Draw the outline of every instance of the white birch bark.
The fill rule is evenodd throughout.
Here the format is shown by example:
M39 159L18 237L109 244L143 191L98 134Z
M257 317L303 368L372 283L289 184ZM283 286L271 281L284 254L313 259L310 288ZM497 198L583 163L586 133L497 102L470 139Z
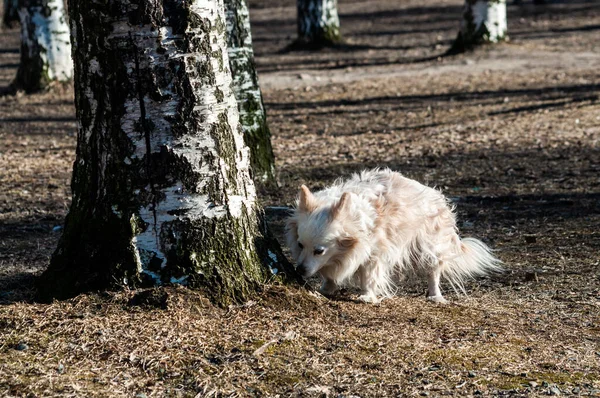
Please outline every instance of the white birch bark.
M507 39L507 23L506 0L465 0L463 15L459 34L455 42L453 48L457 51L463 51L484 43L495 43Z
M69 6L74 40L76 105L79 122L78 146L72 186L73 202L66 221L63 236L42 281L54 283L39 283L42 298L117 285L153 285L177 283L200 287L215 301L222 303L243 299L269 276L268 263L274 270L283 259L278 253L260 228L255 188L250 173L249 149L244 143L229 65L223 0L195 0L165 5L161 0L149 0L139 13L123 13L135 4L129 0L89 3L72 0Z
M319 46L331 44L340 41L340 24L337 9L337 0L297 0L298 41L315 46Z
M19 14L21 26L21 60L15 84L19 88L29 92L41 90L54 81L70 81L73 76L73 64L71 56L71 50L70 35L63 0L19 0Z
M275 167L274 158L262 95L255 66L251 32L250 18L246 0L225 0L225 5L227 24L227 42L229 59L233 80L233 88L238 104L241 125L243 130L246 144L250 149L250 157L255 179L260 183L275 184Z

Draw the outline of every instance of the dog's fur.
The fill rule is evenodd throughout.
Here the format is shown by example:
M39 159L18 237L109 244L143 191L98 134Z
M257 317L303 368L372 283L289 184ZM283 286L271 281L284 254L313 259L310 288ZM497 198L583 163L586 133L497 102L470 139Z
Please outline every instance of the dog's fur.
M301 187L297 206L286 225L287 242L296 261L298 272L306 278L319 273L322 279L321 293L331 295L341 286L347 283L356 283L362 290L361 300L367 302L378 302L381 298L395 295L397 279L411 270L428 276L428 299L437 302L446 302L440 291L440 277L444 277L455 289L464 291L463 282L467 278L500 270L500 261L493 256L487 246L475 238L459 238L453 208L439 191L425 186L388 169L380 170L376 169L353 175L349 180L336 182L333 186L313 194L305 185Z

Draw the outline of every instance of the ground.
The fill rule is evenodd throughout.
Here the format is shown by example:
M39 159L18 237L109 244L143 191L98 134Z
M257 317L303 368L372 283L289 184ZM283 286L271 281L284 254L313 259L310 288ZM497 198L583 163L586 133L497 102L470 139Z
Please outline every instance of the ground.
M462 235L479 237L492 246L505 265L505 274L469 283L467 297L447 291L451 304L444 306L425 302L423 282L406 283L397 296L378 305L358 304L351 289L332 301L302 289L268 286L250 303L225 309L215 307L197 293L176 287L142 293L127 291L85 295L48 305L31 302L33 277L47 267L70 202L69 183L76 142L76 123L72 87L55 87L50 93L0 97L0 396L224 396L470 396L600 395L600 3L596 1L550 1L545 5L508 6L510 42L457 57L442 56L456 34L461 10L460 1L431 0L339 2L343 46L316 52L287 51L295 35L294 1L250 0L257 63L273 138L281 189L261 194L273 230L281 237L283 212L275 207L291 205L301 182L316 189L363 167L390 167L444 191L456 205ZM0 42L0 87L8 86L18 67L18 31L8 30Z

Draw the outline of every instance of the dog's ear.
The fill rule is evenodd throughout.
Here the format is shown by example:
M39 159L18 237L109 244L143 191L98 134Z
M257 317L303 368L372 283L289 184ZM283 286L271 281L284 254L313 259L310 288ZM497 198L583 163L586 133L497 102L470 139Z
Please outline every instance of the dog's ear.
M292 254L295 259L299 256L300 252L298 245L298 223L296 217L292 217L287 220L285 229L286 235L286 241L289 248Z
M315 199L313 194L312 194L307 186L302 185L300 189L299 200L299 210L305 212L312 212L316 207Z
M298 225L298 223L296 219L291 217L286 221L285 229L286 231L290 231L297 235Z
M337 203L333 205L329 216L331 220L335 219L337 217L349 206L350 202L351 195L349 192L345 192Z

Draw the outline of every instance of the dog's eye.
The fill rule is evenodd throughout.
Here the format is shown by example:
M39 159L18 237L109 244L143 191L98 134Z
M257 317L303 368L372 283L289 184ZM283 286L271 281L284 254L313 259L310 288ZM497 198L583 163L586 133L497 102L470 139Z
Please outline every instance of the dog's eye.
M298 243L298 247L301 249L305 248L304 247L299 241Z
M324 253L325 249L323 248L316 248L313 253L315 254L313 255L322 255Z

